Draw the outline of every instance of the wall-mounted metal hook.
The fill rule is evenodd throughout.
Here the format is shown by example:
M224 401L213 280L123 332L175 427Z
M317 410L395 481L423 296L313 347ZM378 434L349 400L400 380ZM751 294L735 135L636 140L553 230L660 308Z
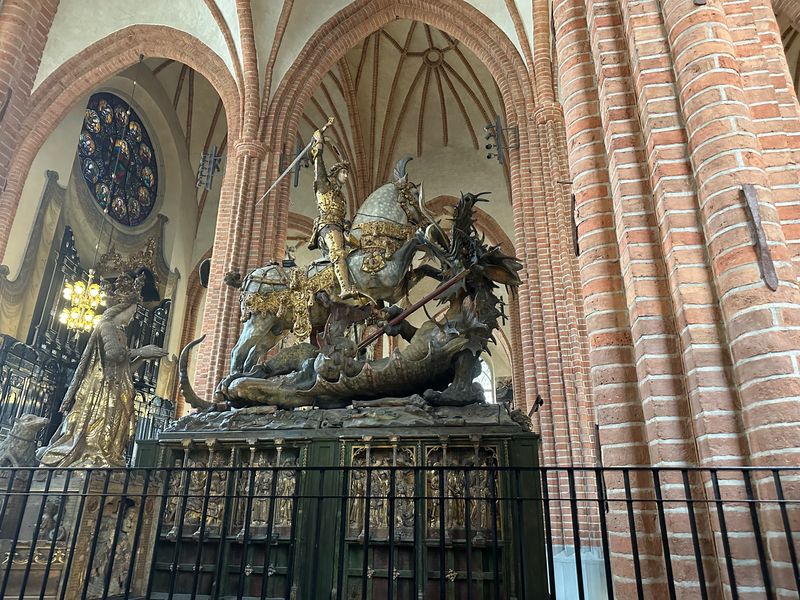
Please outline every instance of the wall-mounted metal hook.
M0 106L0 124L4 118L11 100L12 95L14 91L9 87L2 103Z
M774 264L762 224L756 188L751 184L744 184L742 188L745 197L747 210L749 216L755 232L755 245L761 276L768 288L774 291L778 289L778 278L776 273Z

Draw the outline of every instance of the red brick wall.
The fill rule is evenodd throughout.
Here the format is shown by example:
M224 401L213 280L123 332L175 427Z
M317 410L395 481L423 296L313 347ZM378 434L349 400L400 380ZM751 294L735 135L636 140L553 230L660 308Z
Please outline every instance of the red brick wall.
M29 108L28 101L51 25L58 6L58 0L6 0L0 9L0 107L7 104L3 119L0 123L0 195L7 187L9 169L23 131L23 124ZM2 257L16 210L9 210L0 200L0 257Z
M795 228L797 197L797 107L773 16L765 2L718 2L701 8L689 0L643 2L563 0L554 5L560 81L567 125L570 168L576 193L580 238L589 254L581 260L595 397L606 464L718 465L733 464L796 465L800 427L797 315L798 305ZM774 293L762 282L741 188L746 182L758 187L761 217L781 284ZM673 559L691 565L691 549L678 543L672 548ZM648 594L662 594L666 576L655 569ZM675 580L690 595L696 591L690 568ZM752 536L750 524L744 518L731 524L742 540ZM762 586L758 572L744 568L741 585ZM630 548L618 547L617 574L630 562ZM668 526L681 529L686 516L678 510L668 515ZM650 549L642 566L660 564L658 548ZM734 549L737 560L752 560L751 547ZM701 538L720 534L713 516ZM712 587L727 584L725 572L708 580ZM629 582L617 581L621 594L631 593ZM619 482L608 482L610 494L620 493ZM791 589L790 577L777 586ZM699 494L708 482L697 482Z

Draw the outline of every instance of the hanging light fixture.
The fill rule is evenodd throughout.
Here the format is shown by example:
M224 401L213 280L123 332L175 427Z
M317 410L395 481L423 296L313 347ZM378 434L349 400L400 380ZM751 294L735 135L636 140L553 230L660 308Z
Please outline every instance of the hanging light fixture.
M100 315L96 312L99 308L105 306L106 293L102 288L99 277L95 278L95 269L89 269L86 282L81 279L74 282L65 281L62 292L62 296L66 304L59 316L59 322L77 334L91 331L99 321ZM123 140L128 128L132 103L137 83L134 78L132 85L126 116L121 129ZM109 198L113 198L113 190L116 180L115 175L121 151L117 150L114 167L111 172L110 191ZM96 263L105 223L103 220L95 250L95 263ZM108 212L108 203L103 211L104 217ZM110 245L113 232L113 226L108 240ZM144 59L144 55L140 55L140 65ZM119 139L111 147L117 148Z
M67 304L63 309L58 320L69 329L77 332L89 331L96 325L100 318L96 311L100 307L106 305L106 294L102 289L98 282L94 281L94 269L88 271L88 277L86 282L80 280L73 283L66 282L63 289L62 295Z

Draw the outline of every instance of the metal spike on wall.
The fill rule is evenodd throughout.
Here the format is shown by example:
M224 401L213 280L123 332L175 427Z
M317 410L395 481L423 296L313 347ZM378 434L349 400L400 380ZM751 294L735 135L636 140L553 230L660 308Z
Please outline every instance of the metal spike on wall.
M759 266L762 278L769 289L773 291L777 290L779 283L771 253L761 219L757 193L755 186L751 184L745 184L741 187L744 193L748 215L755 231L755 247L758 259Z

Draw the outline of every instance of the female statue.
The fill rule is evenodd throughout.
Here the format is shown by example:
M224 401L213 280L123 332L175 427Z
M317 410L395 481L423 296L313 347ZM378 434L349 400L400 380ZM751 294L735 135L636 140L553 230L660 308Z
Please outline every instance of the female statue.
M165 356L167 352L152 344L135 350L128 349L125 328L135 316L138 303L130 296L105 310L90 337L61 406L64 420L48 446L40 449L36 454L42 466L53 467L88 466L97 467L125 467L124 453L133 432L134 418L134 389L132 376L141 361Z

